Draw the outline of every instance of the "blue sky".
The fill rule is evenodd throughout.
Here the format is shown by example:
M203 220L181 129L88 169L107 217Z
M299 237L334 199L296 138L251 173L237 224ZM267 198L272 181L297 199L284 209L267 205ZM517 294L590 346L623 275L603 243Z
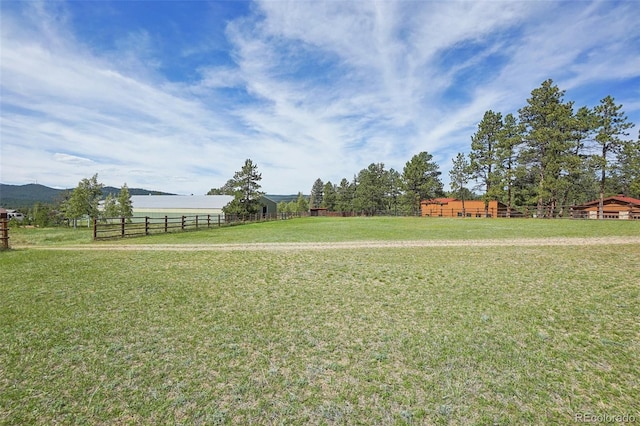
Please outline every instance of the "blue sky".
M97 174L104 185L138 187L182 194L205 194L210 188L222 186L249 157L258 165L264 190L271 194L308 193L316 178L337 183L375 162L400 171L412 156L424 150L434 155L447 183L451 160L459 152L469 152L470 138L486 110L517 113L533 90L549 77L579 106L594 106L611 94L636 126L629 137L636 138L640 124L640 10L637 1L320 1L71 1L1 1L0 80L0 182L10 184L39 183L54 187L75 187L80 179Z

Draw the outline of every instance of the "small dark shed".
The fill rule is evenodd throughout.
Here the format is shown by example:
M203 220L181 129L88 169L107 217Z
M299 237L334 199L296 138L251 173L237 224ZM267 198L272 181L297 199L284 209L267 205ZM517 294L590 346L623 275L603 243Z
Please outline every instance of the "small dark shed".
M311 208L310 211L310 216L327 216L327 208Z

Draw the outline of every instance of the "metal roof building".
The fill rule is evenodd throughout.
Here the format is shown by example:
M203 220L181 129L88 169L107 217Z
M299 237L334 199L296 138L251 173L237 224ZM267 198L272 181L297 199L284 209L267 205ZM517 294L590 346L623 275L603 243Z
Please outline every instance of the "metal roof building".
M168 216L219 215L223 215L222 208L234 199L234 196L224 195L182 196L177 195L133 195L131 198L133 210L133 216L138 217L142 217L146 216L156 218ZM277 213L277 207L276 203L267 197L262 196L260 200L262 207L262 213L266 215L273 215Z
M234 196L221 195L187 196L173 195L133 195L131 198L134 216L162 217L166 216L195 215L221 215L223 207L233 200Z

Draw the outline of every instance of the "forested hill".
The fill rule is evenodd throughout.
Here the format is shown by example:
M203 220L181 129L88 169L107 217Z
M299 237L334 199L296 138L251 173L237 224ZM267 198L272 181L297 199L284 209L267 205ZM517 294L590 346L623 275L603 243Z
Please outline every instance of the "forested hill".
M13 209L27 209L39 202L52 204L58 202L61 198L65 190L52 188L38 184L14 185L0 184L0 206L4 208ZM137 188L129 188L130 195L175 195L168 193ZM103 196L105 197L110 193L117 195L121 189L107 186L103 188ZM71 187L69 191L74 190Z

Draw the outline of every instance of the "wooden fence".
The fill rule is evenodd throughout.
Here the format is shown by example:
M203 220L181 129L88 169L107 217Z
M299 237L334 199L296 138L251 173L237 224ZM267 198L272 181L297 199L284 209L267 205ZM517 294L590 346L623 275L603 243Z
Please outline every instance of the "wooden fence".
M282 214L221 215L198 215L171 217L170 216L154 217L109 218L93 219L93 240L101 240L145 236L156 234L204 229L242 224L252 222L259 222L288 219L297 216L296 214Z
M4 250L9 249L9 232L8 219L4 218L0 218L0 250Z

